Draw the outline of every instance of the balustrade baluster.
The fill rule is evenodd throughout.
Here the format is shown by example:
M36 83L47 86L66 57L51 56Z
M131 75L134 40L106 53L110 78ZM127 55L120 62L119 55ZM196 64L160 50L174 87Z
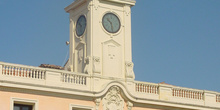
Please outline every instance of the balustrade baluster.
M75 75L71 75L71 83L74 83L74 78L73 80L74 76Z
M195 92L195 99L198 99L198 92Z
M146 85L144 85L143 92L147 93L146 92Z
M33 69L30 69L30 78L33 78Z
M36 78L39 79L41 78L39 78L40 70L35 70L37 71L36 74Z
M17 68L13 66L12 69L12 75L15 76L15 68Z
M82 84L82 78L83 77L79 76L79 84Z
M63 79L65 83L66 81L66 74L63 74L64 79Z
M35 77L36 75L36 70L33 70L33 78L37 78Z
M143 84L141 84L141 88L140 89L142 93L143 91Z
M42 72L43 71L39 70L39 79L42 79Z
M27 73L26 77L29 78L30 78L30 69L27 68L27 72L25 73Z
M26 77L26 73L27 71L25 67L24 70L23 77Z
M67 78L68 76L67 80L68 78L67 82L70 83L70 75L68 73Z
M177 96L177 89L175 89L175 96Z
M6 75L10 75L8 73L8 66L6 66Z
M13 76L17 76L18 74L18 67L15 67L15 75Z
M20 73L21 71L20 77L23 77L24 69L22 67L21 69Z
M79 76L77 76L77 84L81 83L79 81Z
M2 65L2 74L5 75L5 67L6 66Z
M11 66L9 66L8 69L8 74L11 75Z
M81 83L83 86L84 81L83 83L84 76L82 76L81 79Z
M152 93L155 93L155 86L153 86L152 89Z
M82 77L82 85L85 85L84 80L85 82L85 77Z
M87 77L84 77L85 81L84 79L84 85L87 85Z

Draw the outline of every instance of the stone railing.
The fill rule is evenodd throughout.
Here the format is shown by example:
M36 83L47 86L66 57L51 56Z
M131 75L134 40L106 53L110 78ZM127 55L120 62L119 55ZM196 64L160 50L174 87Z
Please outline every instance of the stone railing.
M145 83L135 83L135 90L136 92L149 93L154 94L158 94L158 85L149 84Z
M197 91L186 89L177 88L173 88L172 91L172 96L176 97L187 98L192 99L203 100L204 95L203 91Z
M44 80L45 78L45 73L46 73L45 69L37 68L38 69L29 66L25 66L12 64L3 64L1 65L2 70L1 75L9 76L18 77L29 78L36 79L40 79Z
M52 69L44 68L29 66L14 64L0 62L0 82L1 86L19 87L24 88L31 89L37 89L41 88L41 90L63 92L71 94L75 90L81 94L83 93L79 91L85 91L96 92L103 90L103 85L106 85L108 83L115 82L115 80L119 81L122 84L128 88L127 90L131 95L137 99L149 99L161 101L167 101L177 103L192 104L202 106L209 106L220 107L220 93L211 91L193 89L175 86L167 84L161 84L163 83L158 84L138 81L134 81L126 82L121 79L114 79L106 77L100 76L93 76L88 74L69 72L70 71Z
M49 86L61 87L84 90L89 90L90 88L90 84L86 83L90 81L89 76L88 74L76 73L63 70L61 70L46 68L36 67L23 65L15 64L0 62L0 81L7 82L15 83L20 84L29 85L33 84L34 85L41 85L51 87Z
M178 103L193 104L203 106L211 106L220 107L220 94L217 92L202 90L187 88L175 86L167 84L157 84L144 82L134 81L134 93L136 97L141 99L142 98L158 100L164 100L169 101L174 103Z
M82 85L87 85L87 76L72 74L66 73L62 73L62 77L61 81L67 83L77 84Z
M220 102L220 94L217 94L216 97L216 102Z

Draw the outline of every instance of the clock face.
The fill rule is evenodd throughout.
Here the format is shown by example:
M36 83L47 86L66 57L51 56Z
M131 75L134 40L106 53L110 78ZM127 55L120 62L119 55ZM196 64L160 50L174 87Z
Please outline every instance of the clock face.
M77 36L82 36L85 31L86 27L86 19L84 15L82 15L78 18L76 26L76 32Z
M121 25L120 22L119 18L114 14L112 13L107 13L103 16L102 20L102 24L105 30L110 33L117 33L119 30Z

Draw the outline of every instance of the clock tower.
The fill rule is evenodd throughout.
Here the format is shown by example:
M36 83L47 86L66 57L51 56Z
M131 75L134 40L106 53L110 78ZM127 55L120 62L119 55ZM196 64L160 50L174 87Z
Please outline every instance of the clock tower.
M114 78L127 79L133 79L135 78L133 70L132 54L131 35L131 7L135 5L136 0L76 0L64 9L70 14L70 41L69 59L64 68L72 72L90 74L94 76L110 77Z

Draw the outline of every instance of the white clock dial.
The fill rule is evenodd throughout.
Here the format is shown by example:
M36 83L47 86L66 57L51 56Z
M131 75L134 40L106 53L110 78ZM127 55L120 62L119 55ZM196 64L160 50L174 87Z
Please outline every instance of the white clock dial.
M106 31L110 33L117 33L119 30L121 25L120 22L119 18L114 14L112 13L108 13L104 15L102 20L102 24Z
M82 36L85 31L86 27L86 19L84 15L82 15L78 18L76 26L76 32L77 36Z

